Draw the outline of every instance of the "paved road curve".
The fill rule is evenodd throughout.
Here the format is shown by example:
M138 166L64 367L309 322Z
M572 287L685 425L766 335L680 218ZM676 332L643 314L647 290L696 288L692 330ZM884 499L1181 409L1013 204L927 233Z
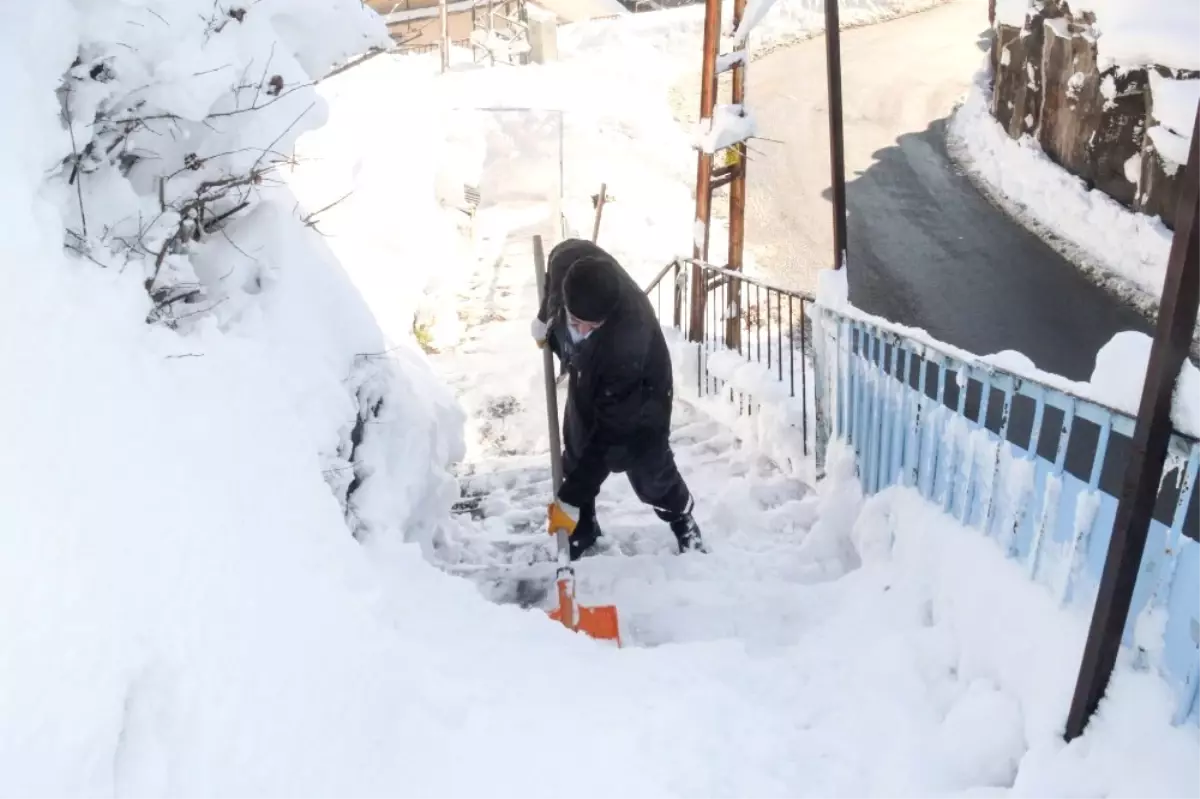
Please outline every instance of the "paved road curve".
M1120 330L1151 330L1148 321L1095 285L1049 247L990 203L953 164L945 147L946 118L984 59L988 25L985 1L954 0L942 7L894 21L842 33L851 300L865 310L927 330L938 338L980 354L1015 348L1030 357L1040 367L1078 380L1090 377L1096 351ZM830 264L832 245L824 56L825 41L820 38L769 54L749 68L748 102L758 118L761 136L779 141L756 141L748 179L748 242L773 281L795 288L814 288L816 271Z

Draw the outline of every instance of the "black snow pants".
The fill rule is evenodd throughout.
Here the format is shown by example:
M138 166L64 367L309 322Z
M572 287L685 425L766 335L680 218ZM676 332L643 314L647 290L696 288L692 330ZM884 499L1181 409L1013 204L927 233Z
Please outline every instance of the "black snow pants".
M614 450L606 460L607 474L625 472L638 499L652 507L658 517L669 524L678 523L691 512L693 503L689 489L678 470L666 435L647 442L639 442L635 450ZM580 440L580 427L571 417L571 409L568 405L564 422L564 472L569 473L580 457L584 442ZM593 541L600 532L596 514L595 495L580 505L580 519L573 538L582 543Z

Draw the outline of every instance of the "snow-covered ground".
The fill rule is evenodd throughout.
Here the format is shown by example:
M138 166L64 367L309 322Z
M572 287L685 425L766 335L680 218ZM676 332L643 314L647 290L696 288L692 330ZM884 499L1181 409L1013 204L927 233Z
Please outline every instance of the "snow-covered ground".
M517 175L493 157L503 138L477 106L503 102L564 109L566 214L586 229L590 196L605 179L614 198L600 236L643 277L691 240L687 134L671 127L664 82L583 57L542 69L461 71L437 79L435 59L381 57L321 85L330 124L300 140L280 186L265 178L243 208L170 248L170 286L200 283L206 294L166 323L148 324L159 248L118 242L112 231L177 199L152 178L178 174L189 190L247 167L239 150L291 152L294 138L321 120L322 103L306 81L380 34L352 2L265 0L242 9L198 0L113 3L0 4L0 61L9 68L3 96L14 120L0 154L4 209L0 362L9 387L0 400L0 570L0 793L5 795L410 796L743 795L1197 795L1196 728L1170 728L1170 698L1158 678L1122 667L1090 733L1068 746L1058 737L1087 620L1059 608L989 544L898 491L864 503L842 452L818 492L780 473L721 426L681 404L674 438L715 553L708 558L668 556L663 531L615 480L601 507L615 546L580 568L587 598L614 598L630 628L621 652L565 632L538 612L487 601L494 590L445 570L497 566L547 546L535 527L546 478L535 351L526 334L532 298L521 185L484 198L476 236L463 236L461 213L436 206L464 176ZM136 129L141 165L103 161L73 183L72 137L93 136L86 117L67 130L55 91L78 54L93 97L177 124ZM454 461L486 495L487 519L449 516L457 488L445 470ZM239 105L290 91L257 126ZM226 62L255 89L211 79ZM414 323L439 354L428 360L415 345ZM342 506L351 475L359 484L349 508ZM533 184L557 171L535 163Z

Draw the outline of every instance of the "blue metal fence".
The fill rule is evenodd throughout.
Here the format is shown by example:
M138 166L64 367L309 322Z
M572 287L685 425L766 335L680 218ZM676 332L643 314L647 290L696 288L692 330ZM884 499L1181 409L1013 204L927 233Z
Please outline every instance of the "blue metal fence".
M1051 588L1061 602L1092 606L1113 526L1124 459L1135 426L1132 416L1008 371L971 360L949 348L919 341L885 325L818 306L820 328L818 414L823 417L818 443L831 436L849 444L856 453L860 479L868 495L893 485L910 486L962 522L997 540L1009 557L1023 563L1030 578ZM1175 434L1123 640L1147 666L1150 656L1138 648L1138 640L1162 640L1156 664L1177 694L1176 723L1200 721L1197 696L1200 665L1200 546L1197 542L1197 497L1194 491L1200 459L1200 442ZM1134 637L1139 624L1150 633L1146 638Z
M699 346L698 394L725 397L747 413L762 399L732 392L705 366L717 351L730 350L762 362L795 392L795 360L804 378L810 356L815 355L811 406L804 391L803 451L807 455L810 431L814 435L817 475L821 474L827 440L835 438L853 447L863 490L870 495L893 485L909 486L962 523L996 539L1008 556L1023 565L1029 578L1049 588L1061 603L1092 609L1108 550L1135 421L1129 414L990 364L949 347L917 339L883 321L825 307L802 295L772 303L771 291L786 299L790 293L702 263L707 313ZM1176 723L1200 724L1200 551L1195 484L1200 463L1200 441L1178 433L1174 434L1123 638L1139 666L1158 668L1177 695ZM656 308L663 319L662 283L672 287L673 328L689 317L688 262L680 260L663 269L647 291L658 294ZM767 329L767 360L744 336L756 334L747 318L770 326L776 308L779 330ZM765 307L751 301L745 284L767 291ZM804 309L799 317L782 311L794 305ZM1139 641L1156 651L1142 652ZM727 291L738 285L732 301Z

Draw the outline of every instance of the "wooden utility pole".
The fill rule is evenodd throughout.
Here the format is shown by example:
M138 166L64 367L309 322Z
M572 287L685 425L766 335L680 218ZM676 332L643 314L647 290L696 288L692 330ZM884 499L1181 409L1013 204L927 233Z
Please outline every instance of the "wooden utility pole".
M1165 278L1158 319L1121 494L1065 732L1068 741L1081 735L1107 689L1125 628L1172 435L1171 410L1176 381L1189 350L1200 301L1200 227L1198 197L1200 178L1200 113L1198 109L1176 211L1174 235Z
M841 72L840 41L840 25L838 0L825 0L825 26L831 171L831 191L833 207L834 257L833 269L840 269L846 264L847 239L847 211L845 181Z
M705 14L699 119L702 126L707 120L711 125L714 116L717 85L716 63L719 44L720 16L721 0L705 0ZM713 156L700 146L698 152L696 194L696 211L693 233L693 258L698 261L706 262L708 258L709 232L711 217L712 172ZM706 292L704 274L699 265L692 265L691 314L688 340L698 342L703 339Z
M747 146L743 140L726 151L730 155L726 165L734 170L730 177L729 214L728 269L742 272L745 237L745 221ZM730 281L725 334L725 346L731 349L741 350L741 332L742 318L740 281ZM744 107L746 83L746 36L736 48L744 54L741 60L736 60L732 68L732 89L731 104ZM734 0L732 27L736 31L744 16L746 0Z
M745 239L746 174L747 150L745 140L738 140L719 150L724 156L722 164L714 169L714 154L698 146L693 260L708 263L713 192L724 186L729 185L729 240L727 268L736 271L742 270ZM743 114L746 89L746 36L741 38L734 51L719 57L721 0L706 0L701 83L700 126L715 124L719 72L732 71L732 89L731 104ZM693 265L691 287L691 314L689 322L689 340L697 342L703 340L707 293L703 271L699 265ZM726 317L724 334L726 347L739 347L741 318L740 297L737 281L730 283L729 307L723 310ZM734 31L740 26L746 7L746 0L734 0L733 17Z

